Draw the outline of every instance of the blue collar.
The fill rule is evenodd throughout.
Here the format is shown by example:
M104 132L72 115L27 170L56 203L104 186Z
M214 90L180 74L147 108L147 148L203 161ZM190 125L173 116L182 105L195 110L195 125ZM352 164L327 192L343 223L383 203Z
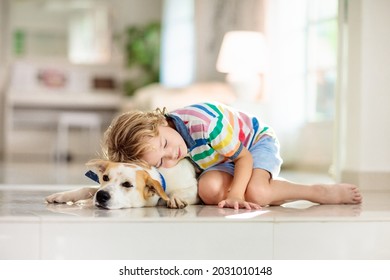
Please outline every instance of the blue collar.
M98 183L100 183L99 180L99 178L97 174L90 170L89 171L85 173L85 177L86 176L92 180Z
M166 183L165 179L161 173L157 170L158 174L159 173L161 181L161 184L164 191L166 190Z

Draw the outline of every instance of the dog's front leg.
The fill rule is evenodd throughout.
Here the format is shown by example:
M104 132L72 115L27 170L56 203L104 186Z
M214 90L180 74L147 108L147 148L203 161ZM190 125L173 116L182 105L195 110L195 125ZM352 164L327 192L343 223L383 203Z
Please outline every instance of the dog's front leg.
M75 202L92 198L96 192L97 192L98 188L90 187L91 188L86 187L88 188L83 188L69 191L61 192L50 195L46 197L46 202L51 203L60 203Z
M168 208L173 208L177 209L178 208L180 209L186 207L187 205L191 205L199 203L199 199L196 187L191 186L191 187L186 188L178 190L172 191L169 196L169 201L168 199L167 204Z
M179 209L185 208L188 204L185 200L183 200L180 198L173 195L173 196L168 198L170 199L167 202L167 206L168 208Z
M169 199L167 202L167 207L169 208L173 208L177 209L177 208L181 209L186 207L187 205L191 205L199 203L199 198L197 194L197 188L192 186L191 187L185 188L179 190L171 191L173 192L169 195Z

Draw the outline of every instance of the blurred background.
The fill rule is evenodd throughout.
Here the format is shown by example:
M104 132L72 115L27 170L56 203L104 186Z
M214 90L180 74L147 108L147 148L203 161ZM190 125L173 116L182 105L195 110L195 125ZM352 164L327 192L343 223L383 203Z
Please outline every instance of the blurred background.
M275 129L281 143L284 162L283 171L296 170L329 174L333 179L353 182L365 189L386 189L390 180L390 105L390 53L390 1L376 0L141 0L1 0L0 8L0 183L8 184L35 183L89 183L83 176L84 163L90 159L102 156L100 146L103 133L116 114L132 109L147 110L165 106L172 109L200 101L219 101L257 115Z

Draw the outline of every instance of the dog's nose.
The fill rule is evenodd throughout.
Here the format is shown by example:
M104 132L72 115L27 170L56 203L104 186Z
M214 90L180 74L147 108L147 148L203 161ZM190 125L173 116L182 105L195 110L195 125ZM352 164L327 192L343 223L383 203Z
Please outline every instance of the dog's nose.
M106 191L101 190L99 191L98 191L96 195L96 199L99 204L103 205L111 198L109 193Z

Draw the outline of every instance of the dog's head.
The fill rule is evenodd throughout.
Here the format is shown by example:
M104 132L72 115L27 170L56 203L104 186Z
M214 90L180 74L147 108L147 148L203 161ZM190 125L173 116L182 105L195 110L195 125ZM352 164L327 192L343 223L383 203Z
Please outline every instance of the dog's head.
M153 168L149 169L130 163L120 163L97 159L88 162L87 166L95 170L99 176L100 188L96 193L93 200L95 205L101 207L108 209L114 209L138 207L155 206L160 198L164 199L165 201L169 200L161 184L160 175L157 170Z

